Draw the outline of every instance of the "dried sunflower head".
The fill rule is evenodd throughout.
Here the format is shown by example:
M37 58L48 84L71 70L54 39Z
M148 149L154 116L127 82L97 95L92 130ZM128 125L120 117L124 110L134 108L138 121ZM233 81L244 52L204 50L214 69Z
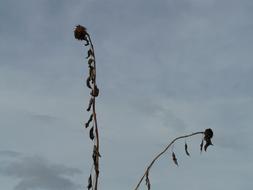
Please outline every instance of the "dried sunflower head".
M204 147L205 152L206 151L208 147L208 146L213 145L211 139L213 137L213 133L212 129L208 128L210 129L206 129L204 133L204 139L206 142L205 146ZM202 145L203 147L203 144Z
M85 36L89 33L87 33L87 29L84 27L80 25L77 25L74 31L74 35L77 40L83 40L87 41L87 37Z
M204 138L207 139L211 139L213 137L213 133L212 129L208 128L210 129L206 129L204 133Z

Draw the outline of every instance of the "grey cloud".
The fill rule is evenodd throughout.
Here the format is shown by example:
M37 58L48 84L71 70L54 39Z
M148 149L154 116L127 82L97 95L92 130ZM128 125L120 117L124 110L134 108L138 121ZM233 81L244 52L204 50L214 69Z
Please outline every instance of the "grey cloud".
M81 187L79 185L74 183L70 178L81 173L79 169L71 168L58 164L53 164L46 160L40 157L37 156L33 157L24 157L15 161L12 161L7 164L0 166L0 173L5 176L13 177L19 180L18 184L15 186L15 190L24 190L36 189L59 190L75 190Z
M7 157L17 157L21 155L19 152L8 150L0 150L0 157L4 157L2 156Z
M30 118L31 116L31 120L32 119L41 123L47 123L47 124L56 122L58 119L59 118L50 115L44 114L31 114Z

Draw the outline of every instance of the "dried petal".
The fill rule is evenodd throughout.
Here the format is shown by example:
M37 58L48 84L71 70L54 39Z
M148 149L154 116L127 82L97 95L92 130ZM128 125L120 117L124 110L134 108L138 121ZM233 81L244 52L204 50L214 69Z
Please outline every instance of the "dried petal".
M188 151L188 146L186 142L185 143L185 152L187 156L190 156L190 153Z
M176 156L174 152L172 152L172 158L174 163L178 166L178 164Z

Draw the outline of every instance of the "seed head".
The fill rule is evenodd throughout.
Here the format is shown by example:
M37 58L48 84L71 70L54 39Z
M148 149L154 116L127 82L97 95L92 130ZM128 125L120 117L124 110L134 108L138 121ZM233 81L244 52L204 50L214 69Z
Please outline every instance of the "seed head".
M74 31L74 35L77 40L87 40L86 34L87 36L87 33L88 35L87 30L84 26L78 25L77 25Z

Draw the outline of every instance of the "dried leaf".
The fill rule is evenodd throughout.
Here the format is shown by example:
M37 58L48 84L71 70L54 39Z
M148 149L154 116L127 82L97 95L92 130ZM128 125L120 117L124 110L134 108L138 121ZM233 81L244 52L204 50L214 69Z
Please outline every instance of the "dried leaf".
M185 143L185 152L187 156L190 156L190 153L188 151L188 146L186 142Z
M174 152L172 152L172 158L174 163L178 166L178 164L176 156Z
M147 171L146 176L146 180L145 178L146 184L146 185L148 189L149 190L151 189L151 184L149 178L149 171Z
M89 102L89 104L87 110L88 111L90 111L93 104L94 100L92 97Z
M93 157L93 161L96 173L98 176L99 171L99 167L98 162L99 158L97 157L101 157L99 153L96 145L94 145L92 159Z
M93 83L94 83L95 77L95 68L93 66L89 66L89 75L90 79L92 82Z
M86 80L86 86L91 89L92 89L91 84L90 86L91 77L89 76Z
M92 58L88 59L88 65L90 65L91 66L94 61L94 60L95 59Z
M93 114L91 114L89 119L85 125L86 128L88 128L90 123L91 122L93 118Z
M90 190L92 187L92 176L90 174L88 181L88 187L87 185L88 190Z
M95 84L93 91L92 89L91 94L93 97L97 97L99 94L99 90Z
M89 57L94 56L94 54L92 50L93 49L89 49L87 53L87 55L86 59L91 58Z
M203 150L204 140L202 139L200 146L200 152L204 151Z
M94 136L95 138L94 133L94 128L93 126L90 130L89 135L90 139L93 140L94 140Z
M211 141L211 139L207 139L204 147L204 150L207 151L208 146L213 145Z
M85 39L84 39L86 43L83 45L88 46L90 44L87 38Z

